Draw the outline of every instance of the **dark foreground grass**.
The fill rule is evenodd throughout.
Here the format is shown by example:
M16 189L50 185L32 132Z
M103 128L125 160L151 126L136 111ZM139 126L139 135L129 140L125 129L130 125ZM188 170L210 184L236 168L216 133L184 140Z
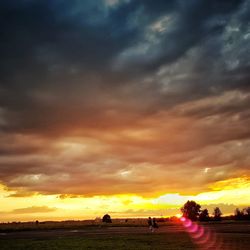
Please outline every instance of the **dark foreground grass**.
M195 249L187 234L183 233L176 234L149 234L118 236L119 235L109 236L105 235L97 236L83 236L58 238L46 239L0 239L0 250L8 250L12 249L19 250L28 250L26 249L37 250L77 250L94 249L96 250L101 249L106 250L110 249L115 250L160 250L173 249L178 250L191 249Z

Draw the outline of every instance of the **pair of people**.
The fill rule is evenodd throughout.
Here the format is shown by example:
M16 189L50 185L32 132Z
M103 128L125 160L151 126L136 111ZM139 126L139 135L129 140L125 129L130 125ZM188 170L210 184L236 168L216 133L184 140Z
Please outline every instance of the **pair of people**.
M158 225L155 218L152 219L150 216L148 219L148 223L150 231L153 232L154 232L157 227L158 229Z

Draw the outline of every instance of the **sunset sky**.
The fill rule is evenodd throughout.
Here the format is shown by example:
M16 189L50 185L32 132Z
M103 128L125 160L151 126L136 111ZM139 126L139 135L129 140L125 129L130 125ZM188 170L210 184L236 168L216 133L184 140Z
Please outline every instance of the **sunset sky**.
M94 219L108 212L112 217L167 216L179 213L179 208L190 198L212 211L215 206L219 206L224 214L233 213L235 207L250 206L250 0L157 0L12 0L0 2L0 209L0 221L54 220L77 219Z

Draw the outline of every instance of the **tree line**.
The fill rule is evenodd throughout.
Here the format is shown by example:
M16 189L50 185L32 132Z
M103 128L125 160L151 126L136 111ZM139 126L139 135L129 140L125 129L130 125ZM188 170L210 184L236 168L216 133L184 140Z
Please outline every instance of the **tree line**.
M209 221L213 220L214 221L218 221L222 220L222 213L219 207L215 207L212 216L209 215L208 209L201 209L201 205L197 203L194 201L188 201L182 206L181 210L183 217L189 218L190 220L195 221L199 220L200 221ZM234 215L228 216L223 218L239 220L250 220L250 207L247 207L241 210L238 208L234 211Z

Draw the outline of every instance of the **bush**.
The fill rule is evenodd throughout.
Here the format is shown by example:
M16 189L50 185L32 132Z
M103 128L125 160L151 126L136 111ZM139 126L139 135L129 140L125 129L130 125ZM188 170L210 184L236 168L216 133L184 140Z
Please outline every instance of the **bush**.
M105 214L102 219L103 222L108 223L112 223L112 221L110 215L106 214Z

